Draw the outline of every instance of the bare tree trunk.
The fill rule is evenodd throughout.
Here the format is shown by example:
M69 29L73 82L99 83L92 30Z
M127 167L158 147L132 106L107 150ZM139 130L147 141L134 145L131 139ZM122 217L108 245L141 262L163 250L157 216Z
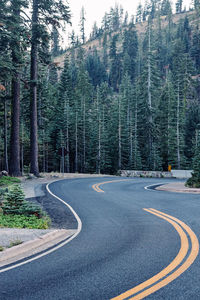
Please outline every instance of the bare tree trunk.
M86 158L86 115L85 100L85 96L83 99L83 173L85 172Z
M97 96L97 115L98 121L97 119L98 123L98 144L97 159L97 173L100 174L101 170L101 120L100 116L99 103L99 96Z
M43 128L43 171L45 174L46 170L46 152L45 137L45 131Z
M137 98L136 100L135 115L134 131L134 155L135 153L134 157L135 155L134 160L134 168L137 169L137 141L138 131L137 133L138 129L137 125L138 119L138 109Z
M75 132L75 172L78 172L78 123L77 125L78 121L78 116L76 111L76 117Z
M48 149L48 144L47 142L46 149L46 172L50 171L49 170L49 163L48 158L49 160Z
M148 98L149 116L149 166L150 168L153 162L152 147L153 142L152 139L152 127L153 123L152 112L152 103L151 86L151 50L151 32L150 25L149 23L149 27L148 48Z
M129 130L130 138L129 136L130 142L130 146L129 161L129 167L132 168L133 162L133 134L132 119L132 114L130 111L130 121Z
M180 169L180 165L181 161L180 156L180 84L178 80L178 92L177 107L177 165L178 169Z
M65 104L65 108L66 112L65 111L66 117L66 172L69 173L70 171L69 156L69 101L68 98Z
M149 26L149 31L148 46L148 103L150 110L152 107L151 92L151 57L150 59L151 53L151 45L150 28Z
M66 153L67 151L66 158L66 172L69 173L70 171L69 156L69 129L67 126L66 139Z
M37 59L38 53L37 31L38 29L38 0L33 0L33 5L32 26L32 30L31 51L31 92L30 113L30 144L31 165L30 172L37 176L39 176L38 155L38 137L37 110L37 72L38 72L37 68L38 58Z
M121 100L119 97L119 111L118 115L119 115L118 132L118 169L121 170L122 163L121 150Z
M21 173L23 177L24 173L24 144L23 146L24 140L23 141L24 132L24 126L23 121L22 119L21 130Z
M16 40L11 43L12 53L12 61L13 65L15 68L16 72L13 74L12 79L12 92L11 115L11 126L10 149L10 175L13 176L19 176L21 175L20 168L20 79L19 68L18 63L19 65L19 60L18 56L20 52L20 44ZM20 17L20 8L18 7L13 6L13 10L12 12L18 20ZM16 33L16 29L14 29L14 33Z
M64 146L62 146L62 155L61 166L62 172L64 175L65 165L64 152Z
M7 137L8 133L7 126L8 128L7 121L7 105L5 97L4 100L4 170L8 172L9 172L8 161L8 146Z
M98 174L102 173L101 172L101 121L99 118L99 123L98 138Z
M20 166L20 76L18 72L13 78L12 81L12 103L11 124L11 129L10 150L10 175L13 176L19 176L21 175Z

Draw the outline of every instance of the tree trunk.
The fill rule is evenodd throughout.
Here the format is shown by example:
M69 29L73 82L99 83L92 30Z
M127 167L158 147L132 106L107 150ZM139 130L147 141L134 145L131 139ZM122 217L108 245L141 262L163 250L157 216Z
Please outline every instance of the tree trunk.
M136 98L135 114L134 132L134 169L137 169L138 164L137 161L138 160L137 155L137 151L138 151L137 147L137 143L138 129L138 103Z
M38 45L37 39L38 13L38 0L33 0L33 4L32 25L32 30L31 51L31 92L30 113L30 145L31 165L30 172L34 174L35 176L39 176L38 157L38 136L37 129L38 131L37 116L37 67Z
M118 131L118 169L121 170L122 161L121 148L121 99L119 99L119 116Z
M24 143L23 137L24 133L24 125L22 120L22 123L21 128L22 126L21 133L21 173L23 177L24 174L24 147L23 143Z
M76 111L76 118L75 133L75 172L78 172L78 115Z
M85 100L85 96L83 99L83 170L82 168L84 174L85 171L86 159L86 115Z
M179 170L180 168L181 161L180 156L180 84L178 80L178 92L177 107L177 166Z
M7 130L7 106L6 99L4 99L4 170L8 172L9 172L8 163L8 150L7 135L8 135Z
M17 74L13 76L12 83L12 103L11 124L11 129L10 148L10 175L13 176L21 176L20 165L20 76L18 72Z
M70 171L69 153L69 101L67 98L67 103L65 104L66 110L66 153L67 151L66 158L66 172L69 173Z
M16 35L17 33L15 28L13 33L14 37L14 41L11 42L12 54L12 62L15 69L15 72L12 77L12 92L11 115L11 126L10 149L10 175L13 176L19 176L21 175L20 168L20 79L19 66L18 68L19 62L19 58L18 56L20 52L20 46L19 41L16 40ZM17 21L20 17L20 9L17 5L17 7L13 6L13 10L12 12L16 19Z
M148 99L149 117L149 137L149 168L153 167L152 166L153 161L152 148L153 141L152 138L152 127L153 123L152 112L152 103L151 86L151 50L151 34L150 23L149 25L149 29L148 46Z
M101 172L101 121L99 118L99 128L98 132L99 130L98 135L98 174L102 173Z
M132 117L132 112L130 112L130 118L129 133L130 144L129 153L129 165L130 169L132 169L133 163L133 132Z
M42 162L43 166L43 171L45 174L46 170L46 146L45 142L46 138L45 133L45 129L43 129L43 164Z
M101 120L100 113L99 104L99 100L97 96L97 110L98 126L98 144L97 159L97 174L100 174L101 170Z

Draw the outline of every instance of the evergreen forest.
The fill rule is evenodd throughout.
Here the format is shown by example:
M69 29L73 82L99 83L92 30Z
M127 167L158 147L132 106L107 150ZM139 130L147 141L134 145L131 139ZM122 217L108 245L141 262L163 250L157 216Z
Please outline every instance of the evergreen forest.
M170 164L173 169L193 169L194 164L199 166L200 146L200 1L195 0L189 11L184 10L181 0L177 0L174 7L169 0L151 0L139 5L136 12L125 12L122 6L116 5L104 14L100 28L95 22L89 37L85 35L86 14L83 6L80 15L80 32L78 36L70 26L72 13L69 4L63 0L1 0L0 13L0 171L5 170L12 176L20 176L27 171L37 176L42 172L69 172L116 174L121 170L154 170L167 171ZM67 39L69 34L69 47L63 50L63 36Z

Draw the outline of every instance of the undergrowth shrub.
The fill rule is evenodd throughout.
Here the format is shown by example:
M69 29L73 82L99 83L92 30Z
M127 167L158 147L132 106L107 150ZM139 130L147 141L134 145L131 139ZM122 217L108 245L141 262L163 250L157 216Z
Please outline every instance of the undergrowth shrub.
M2 207L4 215L5 214L23 214L27 216L34 215L38 217L39 218L41 218L44 214L39 206L29 202L25 200L25 196L20 186L18 185L13 185L4 196L5 200Z
M0 176L0 186L9 186L16 183L20 183L20 179L15 177L6 176L2 176L1 178Z
M10 214L6 215L0 214L0 227L17 228L39 229L48 229L50 225L50 221L51 222L49 217L38 218L38 217L34 215L30 216L20 215L16 215Z
M25 200L25 196L20 186L18 185L13 185L4 195L5 200L2 206L2 213L0 213L0 227L20 228L45 229L49 228L51 220L42 210L39 206Z

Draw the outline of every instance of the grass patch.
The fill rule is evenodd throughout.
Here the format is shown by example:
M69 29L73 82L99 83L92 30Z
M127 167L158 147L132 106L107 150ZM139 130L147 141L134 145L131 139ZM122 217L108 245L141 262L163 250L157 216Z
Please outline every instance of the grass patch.
M17 183L19 184L21 182L19 178L7 176L2 176L0 179L0 185L1 187L5 186L9 186Z
M1 253L4 249L1 245L0 247L0 251Z
M48 229L50 225L50 218L46 216L39 218L37 216L33 215L29 216L21 215L16 215L10 214L6 215L0 214L0 227L13 228L19 228L38 229Z
M11 241L8 248L12 248L11 247L19 245L23 243L21 240L13 240L15 241Z

